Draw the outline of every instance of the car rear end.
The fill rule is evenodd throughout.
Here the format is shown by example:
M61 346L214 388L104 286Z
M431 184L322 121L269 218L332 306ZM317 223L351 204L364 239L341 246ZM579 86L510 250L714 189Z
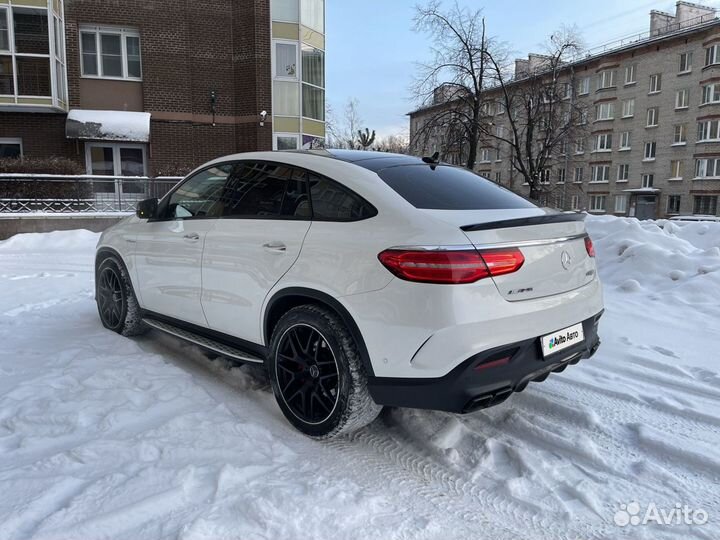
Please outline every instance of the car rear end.
M382 290L345 299L356 315L376 371L369 381L370 393L379 404L467 412L499 403L514 392L593 355L599 345L598 322L603 311L602 292L597 274L592 243L585 230L582 214L553 212L540 209L514 194L459 168L418 165L379 170L378 175L425 216L428 228L461 231L466 241L458 244L456 236L446 244L391 245L379 253L378 261L396 277ZM465 189L474 182L482 182L482 189ZM458 191L449 197L447 190Z

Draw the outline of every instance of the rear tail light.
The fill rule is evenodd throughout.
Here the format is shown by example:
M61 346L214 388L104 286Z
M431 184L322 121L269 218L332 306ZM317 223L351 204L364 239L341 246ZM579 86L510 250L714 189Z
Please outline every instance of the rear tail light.
M589 236L585 236L585 244L586 250L589 256L591 257L595 257L595 250L592 241Z
M524 262L524 257L518 248L481 251L472 249L466 250L437 250L433 251L390 249L379 254L378 258L385 267L396 276L408 281L443 284L456 284L471 283L487 277L505 274L517 271Z

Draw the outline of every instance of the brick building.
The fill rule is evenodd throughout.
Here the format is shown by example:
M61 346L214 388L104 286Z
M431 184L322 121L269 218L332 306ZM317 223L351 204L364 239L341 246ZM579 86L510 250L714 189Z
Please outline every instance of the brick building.
M242 151L297 148L315 145L325 137L324 110L324 0L199 0L192 2L172 0L0 0L0 156L64 156L82 163L88 174L131 175L173 175L221 155Z
M566 100L582 104L588 116L585 132L581 138L566 141L541 177L546 190L542 203L559 208L648 218L687 214L718 215L720 192L720 23L713 8L677 1L675 14L651 11L650 30L644 35L586 55L566 65L562 73L568 89ZM477 172L514 190L527 195L528 188L523 179L512 167L509 147L486 140L478 150ZM414 135L434 112L446 106L442 91L437 91L435 103L410 114L411 141L420 142ZM537 66L541 71L543 56L530 54L528 58L516 61L516 84L522 84L523 74ZM499 129L507 128L506 112L500 107L489 106L487 120ZM440 134L423 148L417 145L412 149L418 154L444 150ZM498 89L487 91L488 102L501 101Z

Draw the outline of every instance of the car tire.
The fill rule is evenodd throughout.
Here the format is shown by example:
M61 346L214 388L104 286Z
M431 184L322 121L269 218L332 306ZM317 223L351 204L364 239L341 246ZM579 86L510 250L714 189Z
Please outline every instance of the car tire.
M367 389L367 374L355 341L339 317L332 311L316 305L301 305L290 310L282 316L273 330L267 362L268 374L275 397L284 415L293 426L306 435L319 439L327 439L350 433L369 424L378 416L383 407L374 402Z
M104 259L97 268L96 275L96 301L101 321L104 327L125 336L134 336L144 334L149 330L149 326L142 321L141 310L133 289L132 284L124 264L115 257L111 256Z

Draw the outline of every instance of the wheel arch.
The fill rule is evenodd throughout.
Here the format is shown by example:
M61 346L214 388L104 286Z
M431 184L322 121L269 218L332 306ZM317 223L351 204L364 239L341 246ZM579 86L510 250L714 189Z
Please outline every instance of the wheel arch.
M268 344L275 326L284 313L298 305L311 304L327 308L339 316L351 334L358 347L360 356L368 376L374 376L374 371L364 339L360 330L349 311L336 299L326 293L313 289L301 287L290 287L276 292L267 303L264 313L263 322L263 335L264 343Z

